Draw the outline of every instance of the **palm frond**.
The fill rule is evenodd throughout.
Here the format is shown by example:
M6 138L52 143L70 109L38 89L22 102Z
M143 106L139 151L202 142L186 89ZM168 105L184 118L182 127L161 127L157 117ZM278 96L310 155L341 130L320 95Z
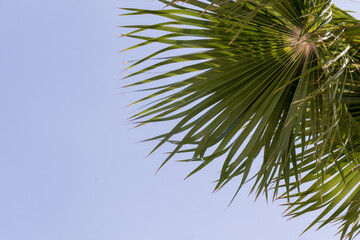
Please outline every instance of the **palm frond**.
M132 73L128 77L144 74L158 68L171 69L166 72L131 84L126 87L138 86L152 93L135 103L148 103L146 109L138 112L132 118L138 125L173 120L177 122L172 130L148 140L159 140L154 151L166 143L174 144L174 149L163 162L162 166L177 154L192 153L184 162L198 161L200 165L188 175L193 175L216 159L224 161L215 190L220 189L235 177L240 178L239 189L247 182L253 178L253 190L257 196L272 193L272 198L285 197L289 206L288 214L295 217L321 208L321 213L309 227L323 220L321 227L333 221L341 222L341 239L347 235L351 238L360 233L358 222L360 211L357 199L360 195L359 177L360 131L360 80L359 65L360 27L357 20L347 13L334 6L330 0L211 0L170 1L159 0L169 7L161 10L127 9L126 15L142 15L150 14L166 18L163 22L150 25L129 25L124 27L135 29L124 35L143 41L127 50L155 43L163 43L164 48L134 63L131 68L167 52L167 57L163 57L155 64ZM156 37L146 37L145 30L156 30L162 33ZM193 49L191 53L170 54L181 49ZM262 152L263 158L258 167L255 160ZM178 68L171 67L177 63L184 63ZM172 81L174 76L182 80Z

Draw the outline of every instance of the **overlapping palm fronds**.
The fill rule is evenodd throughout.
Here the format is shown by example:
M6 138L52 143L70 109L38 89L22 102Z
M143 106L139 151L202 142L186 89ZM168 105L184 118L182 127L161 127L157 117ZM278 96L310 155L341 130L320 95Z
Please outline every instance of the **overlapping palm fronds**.
M215 190L219 189L236 176L240 181L240 187L252 178L253 190L257 196L262 193L275 199L279 197L286 198L289 216L296 216L320 209L319 215L309 227L321 222L321 227L331 222L340 221L341 238L353 238L359 233L360 205L360 77L359 66L360 26L354 17L334 6L331 0L199 0L173 1L159 0L168 6L162 10L128 9L126 15L137 15L152 14L167 19L160 23L151 25L130 25L125 27L134 29L125 36L144 40L134 48L154 43L162 43L166 47L137 62L133 66L173 50L192 49L197 51L167 57L153 65L132 73L128 77L145 73L157 68L169 66L171 70L129 85L138 86L156 83L156 87L150 88L151 94L137 102L149 102L148 107L131 118L140 125L148 123L174 120L178 122L171 131L151 139L160 141L154 150L168 142L174 144L174 149L165 160L163 165L175 155L192 154L191 158L182 161L198 161L198 166L189 176L197 172L216 159L224 162ZM163 33L157 37L147 37L144 30L158 30ZM171 69L172 63L184 63L183 67ZM173 76L181 77L178 81L170 81ZM261 157L261 162L254 160Z

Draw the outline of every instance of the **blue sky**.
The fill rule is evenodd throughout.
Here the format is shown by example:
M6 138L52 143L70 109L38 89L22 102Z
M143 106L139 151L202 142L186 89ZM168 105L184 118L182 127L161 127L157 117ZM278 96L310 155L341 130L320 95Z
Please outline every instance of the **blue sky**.
M240 193L233 205L227 208L237 185L234 183L218 193L212 194L212 181L216 179L218 168L214 166L185 181L183 179L193 166L186 164L171 162L158 174L153 175L164 158L162 150L145 159L154 143L136 143L169 127L165 125L150 126L134 129L126 119L137 109L124 107L140 96L119 89L123 84L121 71L124 67L123 61L141 58L147 52L151 52L152 48L119 53L123 49L135 43L130 39L118 38L123 31L115 26L152 21L144 18L131 19L117 16L123 12L116 7L159 8L160 4L151 0L103 0L61 0L0 0L0 28L2 32L0 40L1 69L0 74L0 133L0 239L9 240L183 240L247 239L308 240L314 239L325 240L335 239L336 228L327 228L316 232L311 230L298 239L298 236L311 220L310 216L288 221L280 216L284 209L276 204L266 204L263 198L254 203L253 196L248 197L246 188ZM338 6L360 12L360 4L352 1L337 0Z

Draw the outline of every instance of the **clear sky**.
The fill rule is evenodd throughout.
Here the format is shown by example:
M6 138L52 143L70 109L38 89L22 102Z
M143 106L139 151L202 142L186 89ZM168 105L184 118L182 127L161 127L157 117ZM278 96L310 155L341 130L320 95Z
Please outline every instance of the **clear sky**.
M193 166L186 164L170 162L157 176L153 175L165 156L160 151L145 159L154 143L136 143L170 126L160 125L131 129L132 125L126 120L137 109L123 107L140 96L121 91L123 61L140 58L152 48L121 53L117 52L134 43L131 39L118 38L119 34L125 32L115 26L152 21L144 18L132 19L116 16L123 12L116 7L158 8L159 4L154 0L0 0L0 109L1 113L0 124L0 240L196 240L241 239L262 240L266 239L289 240L328 240L335 239L336 228L326 228L317 232L311 230L298 239L298 236L312 219L308 216L289 221L281 217L284 208L273 204L267 204L261 197L255 204L253 196L248 197L246 188L240 193L233 205L227 208L237 186L236 182L218 193L212 194L212 181L216 179L218 166L214 166L185 181L183 179ZM338 6L360 12L360 3L352 1L337 0Z

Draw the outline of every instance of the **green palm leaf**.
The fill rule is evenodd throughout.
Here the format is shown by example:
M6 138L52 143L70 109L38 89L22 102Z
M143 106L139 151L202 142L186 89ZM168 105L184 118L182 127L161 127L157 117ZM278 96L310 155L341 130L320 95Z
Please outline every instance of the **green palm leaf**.
M150 123L175 120L176 124L171 131L148 140L159 140L154 151L166 143L174 144L174 148L162 165L176 155L192 153L184 162L198 161L199 165L189 175L194 174L215 160L223 160L223 165L215 190L220 189L234 177L240 178L240 187L252 179L255 195L272 193L272 198L286 198L290 217L320 209L320 214L309 227L319 222L321 227L331 222L340 222L342 239L347 235L351 238L359 234L359 227L360 165L358 158L360 154L360 78L359 67L360 25L355 25L358 21L326 0L253 0L173 1L159 0L169 6L161 10L127 9L126 15L138 15L151 14L166 18L163 22L151 25L130 25L124 27L135 29L125 35L143 41L127 50L155 43L166 44L164 48L134 63L131 68L167 53L168 57L162 58L156 63L132 73L128 78L160 68L170 70L127 86L135 87L152 92L135 103L146 103L148 107L131 117L139 125ZM156 37L146 37L146 30L156 30L162 33ZM190 53L170 55L174 51L193 49ZM183 63L182 68L171 67L177 63ZM264 156L260 163L255 159L260 155Z

